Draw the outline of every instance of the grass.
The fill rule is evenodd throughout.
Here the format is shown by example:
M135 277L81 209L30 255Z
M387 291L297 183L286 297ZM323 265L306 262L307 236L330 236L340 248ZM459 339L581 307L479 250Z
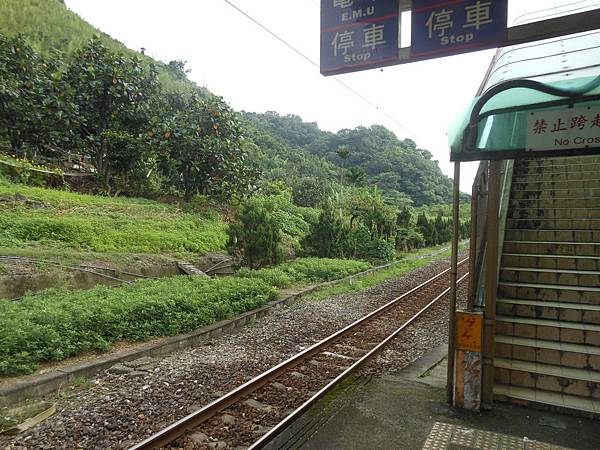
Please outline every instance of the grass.
M293 285L322 282L340 279L352 274L369 269L372 265L367 262L352 260L325 258L312 258L298 258L294 260L282 263L276 267L257 270L240 269L236 274L237 277L246 278L260 279L277 288L286 288Z
M13 183L0 178L0 198L5 199L2 203L3 213L0 217L0 253L21 256L38 256L67 251L71 253L164 253L181 254L186 253L203 254L224 249L227 240L225 224L216 212L208 210L201 214L184 212L175 205L137 198L114 198L81 194L59 190L34 187Z
M89 290L70 291L63 289L51 289L23 297L20 301L0 301L0 375L13 376L34 372L39 363L45 361L57 361L89 351L108 351L115 342L122 340L136 341L158 336L169 336L196 329L258 307L277 297L277 291L262 280L231 277L215 279L196 277L179 276L157 280L140 280L128 285L114 288L99 286Z
M315 291L304 297L309 301L314 301L319 300L337 295L363 291L391 279L404 275L409 272L439 260L447 258L450 256L449 244L442 244L441 246L426 248L410 254L405 258L387 268L375 271L371 274L348 281L329 287ZM466 244L460 244L459 250L466 248Z

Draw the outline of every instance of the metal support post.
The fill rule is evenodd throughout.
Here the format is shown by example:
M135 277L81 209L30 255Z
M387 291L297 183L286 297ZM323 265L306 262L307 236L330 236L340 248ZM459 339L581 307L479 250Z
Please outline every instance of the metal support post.
M499 217L500 195L500 184L502 161L491 161L488 194L487 227L487 242L485 258L485 295L483 361L482 406L486 409L491 409L493 402L494 368L494 343L498 273Z
M477 261L477 240L478 218L479 190L479 182L477 179L472 188L471 211L470 237L469 260L469 289L467 301L467 310L473 310L475 303L477 292L477 269L476 265Z
M447 401L451 404L453 400L454 378L455 346L455 316L457 296L457 268L458 256L459 224L460 192L459 190L460 178L460 163L455 161L454 168L453 193L453 232L451 250L450 290L449 314L448 331L448 352L447 359L448 363L447 372Z

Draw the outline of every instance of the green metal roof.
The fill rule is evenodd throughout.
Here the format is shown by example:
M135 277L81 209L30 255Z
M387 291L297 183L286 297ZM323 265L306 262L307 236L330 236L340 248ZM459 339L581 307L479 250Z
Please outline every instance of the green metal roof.
M600 30L498 49L478 94L466 111L449 130L449 140L452 160L483 159L481 152L489 152L488 157L494 152L525 150L526 112L532 110L557 109L576 102L578 106L600 103Z

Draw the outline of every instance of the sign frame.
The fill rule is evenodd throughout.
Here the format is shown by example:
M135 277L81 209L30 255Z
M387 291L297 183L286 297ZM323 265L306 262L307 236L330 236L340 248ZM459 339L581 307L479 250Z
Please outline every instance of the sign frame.
M394 65L399 63L399 54L400 0L321 0L320 63L320 73L326 76Z
M576 33L590 31L598 29L600 21L600 8L598 8L547 19L526 24L508 27L506 40L494 46L499 48L553 38ZM341 69L334 71L320 72L325 76L329 76L371 69L416 62L436 58L442 56L411 56L411 47L399 47L397 60L376 65ZM410 11L412 6L412 0L400 0L399 12L400 16L399 23L401 24L402 20L401 13L405 11ZM321 0L321 5L326 1L333 0ZM482 48L470 50L471 51L482 50Z
M426 59L449 56L469 52L498 47L507 40L508 32L508 0L456 0L443 2L427 0L412 0L411 43L410 58Z

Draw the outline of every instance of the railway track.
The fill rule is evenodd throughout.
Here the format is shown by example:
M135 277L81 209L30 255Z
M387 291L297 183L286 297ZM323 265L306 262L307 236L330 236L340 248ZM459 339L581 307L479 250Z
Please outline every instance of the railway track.
M365 316L256 377L130 448L132 450L163 448L191 449L238 448L258 449L266 445L328 392L385 348L399 333L415 321L448 293L448 279L450 268L442 272ZM458 276L461 283L467 276L467 258L458 263Z

